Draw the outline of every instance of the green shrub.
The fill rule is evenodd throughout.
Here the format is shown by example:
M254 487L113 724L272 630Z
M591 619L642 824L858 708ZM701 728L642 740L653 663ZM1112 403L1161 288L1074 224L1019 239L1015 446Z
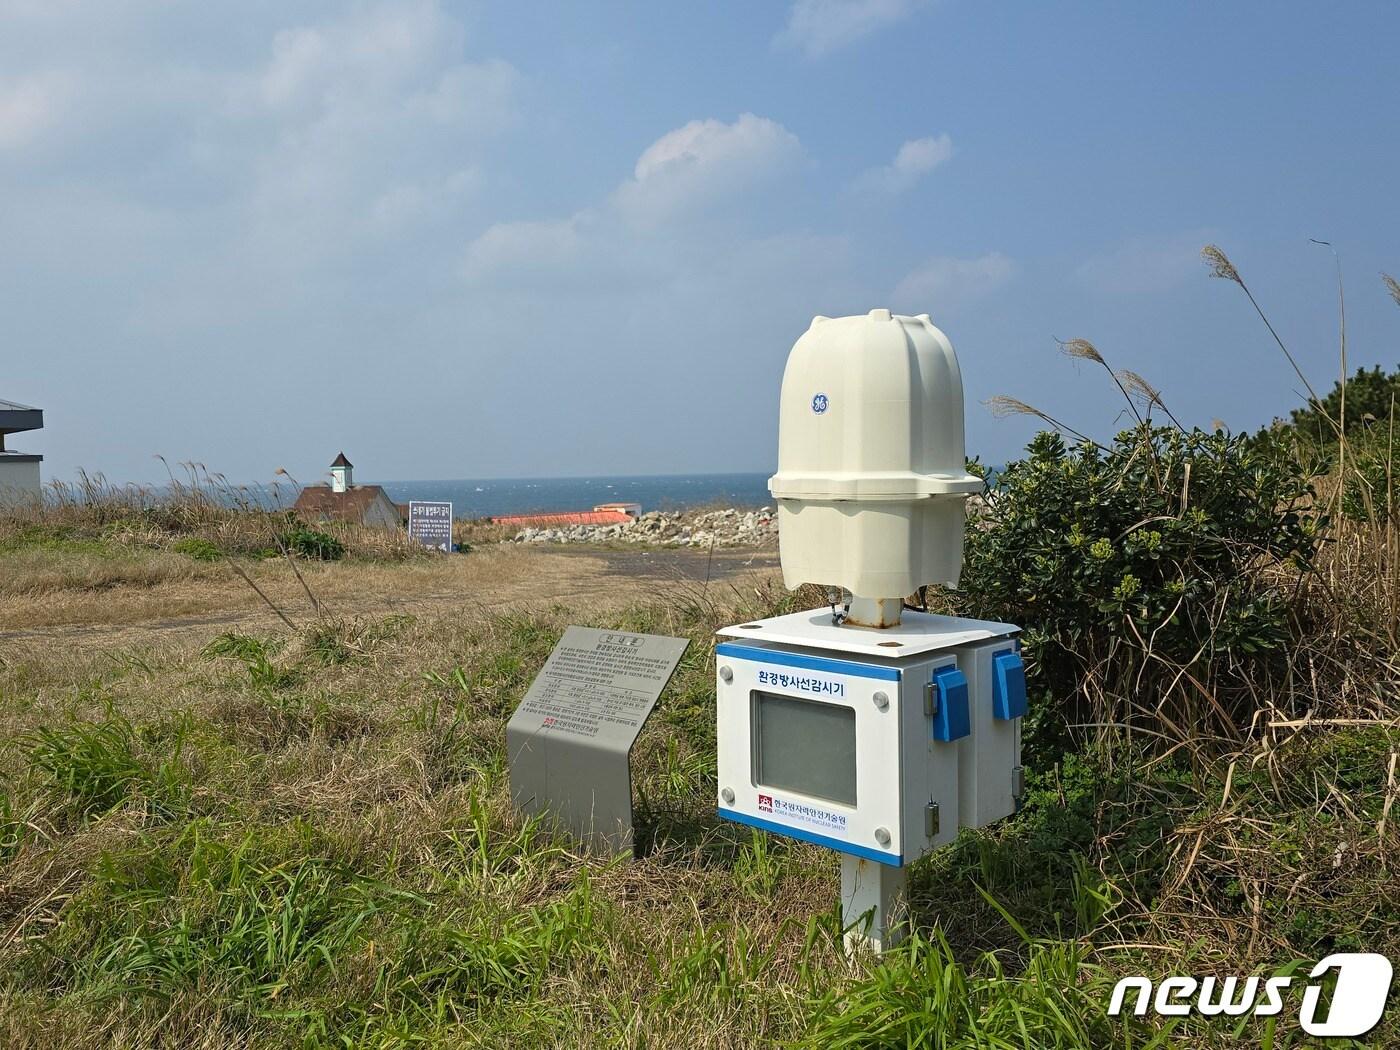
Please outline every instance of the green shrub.
M330 561L338 560L344 556L346 549L342 542L329 534L312 528L300 522L294 522L279 537L281 545L291 553L308 559Z
M201 537L188 537L178 541L172 545L171 549L177 553L183 554L197 561L216 561L223 557L223 551L215 544Z
M1343 516L1353 521L1382 523L1393 518L1396 512L1395 490L1396 455L1395 410L1400 400L1400 368L1389 374L1378 367L1371 369L1361 368L1345 382L1345 425L1343 429L1343 386L1340 380L1324 398L1292 411L1289 424L1274 424L1279 431L1296 439L1299 452L1311 472L1318 475L1335 474L1339 477L1341 492L1340 508ZM1339 440L1344 428L1345 443Z
M1396 474L1400 467L1396 454L1397 449L1387 423L1387 431L1382 434L1374 434L1349 442L1347 467L1342 478L1341 511L1346 518L1357 522L1395 523L1397 511L1396 496L1397 481Z
M1400 368L1388 375L1378 366L1372 369L1361 368L1347 381L1345 389L1345 431L1348 438L1368 434L1387 425L1396 404L1400 402ZM1339 381L1329 393L1319 401L1292 411L1290 425L1302 440L1325 446L1336 444L1341 421L1343 394L1342 386Z
M971 614L1022 624L1033 707L1026 726L1031 761L1043 767L1071 744L1069 726L1143 721L1175 738L1247 717L1249 687L1283 649L1289 634L1290 606L1278 566L1307 567L1316 552L1321 519L1307 511L1314 491L1288 437L1271 433L1247 436L1146 426L1120 433L1107 449L1087 441L1071 448L1060 435L1044 431L1031 442L1026 459L1008 464L988 496L987 509L968 523L962 602Z

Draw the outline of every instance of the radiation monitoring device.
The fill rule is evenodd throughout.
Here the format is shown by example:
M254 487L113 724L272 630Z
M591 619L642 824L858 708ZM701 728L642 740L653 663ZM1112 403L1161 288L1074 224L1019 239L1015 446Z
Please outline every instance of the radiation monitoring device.
M1026 693L1017 626L911 611L904 600L929 584L956 586L961 570L966 497L984 486L966 467L962 381L952 345L926 314L911 318L876 309L863 317L816 318L789 354L781 389L778 470L768 484L778 508L780 556L786 586L825 585L834 599L831 606L724 628L716 648L719 815L727 819L825 846L842 854L842 902L847 950L882 950L901 939L905 917L906 865L954 839L960 827L980 827L1013 813L1021 793L1020 741Z

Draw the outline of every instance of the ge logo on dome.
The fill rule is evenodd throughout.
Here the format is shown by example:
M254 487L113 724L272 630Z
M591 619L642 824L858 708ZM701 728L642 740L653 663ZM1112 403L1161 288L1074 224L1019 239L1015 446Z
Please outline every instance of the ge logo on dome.
M817 414L823 414L828 410L829 404L829 398L823 393L818 393L813 398L811 403L812 411Z

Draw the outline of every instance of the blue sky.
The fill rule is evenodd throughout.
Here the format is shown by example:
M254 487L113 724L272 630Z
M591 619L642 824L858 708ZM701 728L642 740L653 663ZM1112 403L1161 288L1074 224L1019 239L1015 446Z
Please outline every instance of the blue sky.
M787 350L814 314L926 310L955 342L966 382L969 451L995 463L1014 456L1034 429L1027 418L997 419L979 402L1009 393L1098 436L1122 422L1106 378L1058 354L1055 339L1090 338L1114 366L1142 373L1184 422L1254 428L1298 403L1298 383L1235 286L1208 277L1198 249L1219 242L1241 270L1317 387L1338 372L1335 258L1309 238L1331 240L1344 267L1350 362L1396 366L1400 316L1378 273L1400 271L1400 119L1393 45L1400 36L1400 9L1384 4L1056 4L833 0L709 4L205 3L0 0L0 396L45 407L47 430L10 443L45 454L47 477L70 478L79 466L120 481L162 478L156 455L199 462L238 481L268 480L279 466L313 481L342 447L368 479L764 470L774 465L777 390Z

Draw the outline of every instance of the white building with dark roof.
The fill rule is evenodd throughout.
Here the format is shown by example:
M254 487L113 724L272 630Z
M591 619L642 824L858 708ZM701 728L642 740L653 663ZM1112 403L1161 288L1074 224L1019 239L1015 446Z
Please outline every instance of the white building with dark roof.
M41 409L0 399L0 510L39 502L42 498L40 466L43 457L38 454L25 452L8 447L7 440L10 434L41 429L43 425L43 414Z
M330 465L331 485L315 484L304 487L299 494L293 509L300 516L309 522L326 521L342 521L388 529L400 528L405 515L405 509L391 500L379 485L356 485L353 481L353 466L342 451Z

